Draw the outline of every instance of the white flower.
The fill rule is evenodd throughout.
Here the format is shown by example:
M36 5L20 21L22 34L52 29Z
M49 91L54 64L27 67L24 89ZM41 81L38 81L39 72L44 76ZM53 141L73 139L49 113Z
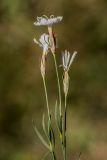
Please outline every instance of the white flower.
M35 41L33 42L39 45L39 46L43 48L44 53L47 53L49 48L49 35L45 33L41 35L38 42L35 37L33 40Z
M59 23L62 19L64 17L60 16L54 17L54 15L51 15L49 18L45 15L41 16L43 17L37 17L37 21L33 23L35 24L33 25L39 26L44 25L48 25L49 26L55 23Z
M77 53L76 51L71 55L73 56L71 56L69 51L65 50L65 52L62 52L62 59L63 67L65 71L68 71L71 65L74 60L75 57Z
M64 71L63 80L63 88L65 96L67 97L68 92L69 88L69 76L68 72L72 63L73 62L75 57L77 53L76 50L72 55L71 57L70 51L69 53L66 49L65 52L62 52L62 62Z

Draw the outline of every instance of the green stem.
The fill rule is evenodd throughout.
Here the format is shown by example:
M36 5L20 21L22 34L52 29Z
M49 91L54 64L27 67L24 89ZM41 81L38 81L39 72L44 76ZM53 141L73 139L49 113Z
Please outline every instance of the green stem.
M52 128L51 123L51 119L50 115L49 104L47 92L46 83L44 75L43 77L42 75L44 87L46 100L46 104L48 113L48 117L50 122L50 125ZM56 158L54 150L52 150L52 154L53 160L56 160Z
M46 77L42 76L44 87L45 93L46 103L48 114L49 118L50 117L50 113L49 106L48 98L46 85L45 78Z
M57 79L58 88L59 100L59 110L61 122L62 123L62 107L61 94L61 90L59 76L58 69L57 65L56 56L57 55L53 54L55 67ZM62 139L61 138L61 143L62 149L64 160L66 160L65 157L66 157L65 154L66 153L64 147L64 143ZM61 125L62 125L63 124L61 124ZM60 130L59 131L60 133Z
M57 55L53 54L55 67L57 79L58 86L59 100L59 105L60 117L62 115L61 106L62 105L61 102L61 90L59 76L58 69L57 65L56 56Z
M67 122L67 96L65 94L65 105L64 118L64 160L66 160L66 145L67 147L66 142L66 136L67 126L66 128Z

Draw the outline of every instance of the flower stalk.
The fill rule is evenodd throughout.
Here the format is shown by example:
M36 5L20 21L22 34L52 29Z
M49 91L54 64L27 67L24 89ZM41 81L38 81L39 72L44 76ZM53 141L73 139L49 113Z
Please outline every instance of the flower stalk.
M63 83L63 90L64 92L65 98L64 102L65 100L64 115L64 120L63 135L63 143L64 141L63 146L63 150L64 160L66 160L66 154L67 156L66 152L67 148L66 149L67 145L67 144L66 140L67 142L66 138L67 126L66 127L67 123L67 98L69 87L69 76L68 72L73 61L77 53L76 50L71 57L70 53L66 50L64 50L66 51L62 53L62 64L64 72Z
M64 149L63 144L64 146L63 137L63 121L62 110L62 106L61 91L60 82L58 68L56 57L56 38L55 38L52 26L48 26L48 30L49 36L50 40L49 38L50 42L50 48L53 56L55 68L57 80L58 90L59 101L59 105L58 120L56 117L56 121L59 133L60 140L62 148L63 153L64 151Z

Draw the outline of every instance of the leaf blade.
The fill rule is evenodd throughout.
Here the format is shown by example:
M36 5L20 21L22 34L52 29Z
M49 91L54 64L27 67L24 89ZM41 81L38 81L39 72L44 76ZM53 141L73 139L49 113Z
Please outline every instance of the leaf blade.
M50 150L50 146L48 144L44 139L37 128L36 125L35 126L33 121L33 127L35 132L41 141L44 146L49 150Z

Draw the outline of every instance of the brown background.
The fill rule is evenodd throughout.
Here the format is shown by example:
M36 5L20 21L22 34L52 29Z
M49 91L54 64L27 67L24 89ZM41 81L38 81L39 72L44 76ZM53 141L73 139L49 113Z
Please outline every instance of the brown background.
M33 37L39 38L42 33L47 32L47 27L35 27L33 24L37 16L48 15L46 16L55 15L61 15L64 17L62 22L54 26L54 30L58 40L57 60L59 65L61 64L61 51L66 49L73 53L74 49L78 51L78 55L70 71L70 87L68 99L68 135L67 133L68 141L68 159L72 160L76 159L80 151L82 152L82 160L107 160L107 0L56 0L52 1L48 0L1 0L0 3L0 160L38 160L42 158L46 151L37 137L34 133L32 126L32 119L35 119L40 131L41 119L42 115L46 110L45 100L43 86L39 66L40 59L42 52L41 48L33 43ZM57 87L55 73L53 63L52 56L49 52L47 63L47 72L48 92L52 111L54 112L54 106L57 95ZM62 80L62 68L59 68L61 82ZM59 148L58 146L58 152L61 152Z

